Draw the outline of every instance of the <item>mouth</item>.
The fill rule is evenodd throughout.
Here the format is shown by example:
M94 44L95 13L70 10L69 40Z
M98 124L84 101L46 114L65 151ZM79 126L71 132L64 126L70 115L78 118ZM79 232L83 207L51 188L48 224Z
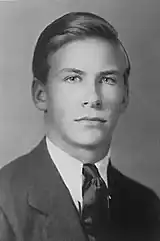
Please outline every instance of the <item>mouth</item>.
M77 121L84 121L95 122L104 123L108 120L103 119L105 118L95 117L84 117L74 120Z

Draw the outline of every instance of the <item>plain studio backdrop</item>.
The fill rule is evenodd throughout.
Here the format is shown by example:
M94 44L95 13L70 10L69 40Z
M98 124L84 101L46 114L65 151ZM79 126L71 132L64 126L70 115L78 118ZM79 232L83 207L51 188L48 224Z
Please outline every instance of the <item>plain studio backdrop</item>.
M126 112L121 118L115 132L112 145L112 163L117 167L125 174L154 189L160 197L160 1L158 0L52 0L10 0L6 1L0 1L0 165L1 167L9 162L18 156L27 152L37 144L44 134L43 121L43 113L40 113L33 105L30 91L32 80L31 64L34 47L37 39L40 33L46 25L61 15L69 11L88 11L96 13L109 20L118 31L121 39L129 53L132 64L132 68L130 80L130 103Z

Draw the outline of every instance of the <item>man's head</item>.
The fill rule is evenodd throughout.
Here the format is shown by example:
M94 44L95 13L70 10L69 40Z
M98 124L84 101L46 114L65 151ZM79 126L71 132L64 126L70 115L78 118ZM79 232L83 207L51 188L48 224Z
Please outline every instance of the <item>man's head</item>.
M37 107L45 112L45 119L48 134L55 143L64 149L72 147L82 149L94 150L100 147L107 148L111 141L113 131L120 115L125 109L127 105L129 88L128 81L130 66L129 58L126 51L118 38L118 35L114 28L106 21L100 17L91 13L76 12L67 14L53 22L41 33L36 46L33 59L33 71L34 79L32 88L33 98Z

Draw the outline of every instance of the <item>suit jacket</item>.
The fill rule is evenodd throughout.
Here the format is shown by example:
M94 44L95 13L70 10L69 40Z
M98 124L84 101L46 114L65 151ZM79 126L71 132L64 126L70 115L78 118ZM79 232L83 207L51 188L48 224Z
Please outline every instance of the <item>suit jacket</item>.
M69 192L48 153L44 138L39 145L34 150L3 167L0 172L0 241L87 241L88 239L82 226L79 214L74 204ZM108 221L104 225L105 229L97 239L96 241L154 241L160 241L160 201L154 192L146 187L134 181L120 173L120 172L109 163L108 170L108 176L109 188L112 198L110 202L109 215Z

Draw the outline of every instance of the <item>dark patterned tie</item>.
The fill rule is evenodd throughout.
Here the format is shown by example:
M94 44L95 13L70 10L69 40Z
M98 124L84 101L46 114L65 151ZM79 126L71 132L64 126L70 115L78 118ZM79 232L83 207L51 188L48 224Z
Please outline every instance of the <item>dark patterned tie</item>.
M84 227L85 230L88 236L91 241L96 239L106 228L108 217L108 201L109 195L108 190L104 181L101 177L96 166L92 164L84 164L83 167L82 171L84 178L82 189L83 202L82 213L82 220Z

